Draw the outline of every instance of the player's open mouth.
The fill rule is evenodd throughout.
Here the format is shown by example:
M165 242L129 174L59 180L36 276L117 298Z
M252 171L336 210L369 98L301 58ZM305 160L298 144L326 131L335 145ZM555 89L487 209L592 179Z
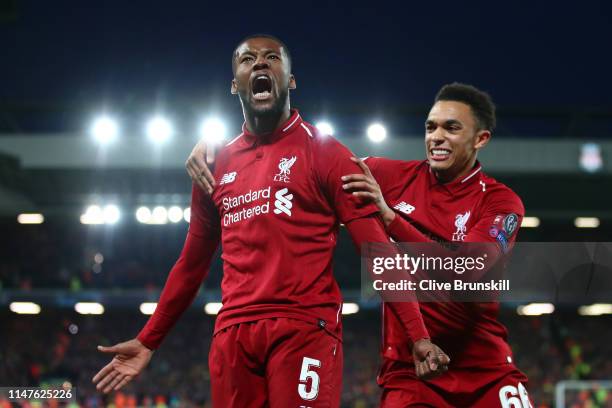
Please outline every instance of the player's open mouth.
M437 161L442 161L447 159L450 155L451 151L446 149L442 149L436 148L430 150L431 159Z
M264 100L268 99L271 95L272 87L272 82L270 77L266 75L258 75L253 79L252 86L252 91L254 99L259 100Z

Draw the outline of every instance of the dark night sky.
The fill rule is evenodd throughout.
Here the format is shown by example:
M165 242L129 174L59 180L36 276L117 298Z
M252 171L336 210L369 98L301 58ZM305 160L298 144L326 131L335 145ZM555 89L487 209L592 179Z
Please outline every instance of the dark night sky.
M260 32L275 34L288 44L293 54L298 87L294 97L297 104L309 104L323 107L355 103L379 109L392 105L421 105L429 103L440 85L455 80L471 83L491 92L499 105L520 106L612 106L612 12L608 2L485 2L392 2L378 1L314 2L134 1L30 1L16 1L17 17L0 22L1 75L0 102L13 104L30 103L60 103L84 107L133 101L162 101L168 104L180 99L214 99L222 105L237 104L229 94L230 54L237 41L249 33Z

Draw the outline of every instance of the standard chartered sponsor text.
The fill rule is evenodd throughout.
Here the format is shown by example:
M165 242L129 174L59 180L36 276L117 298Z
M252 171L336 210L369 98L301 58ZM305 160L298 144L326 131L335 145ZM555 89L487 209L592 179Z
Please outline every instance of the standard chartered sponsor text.
M270 203L269 201L271 191L271 187L269 186L265 188L257 190L250 190L246 193L237 196L225 197L222 200L223 208L227 211L249 203L254 203L262 199L269 200L261 204L257 204L247 208L243 208L237 211L232 212L228 212L224 215L223 220L224 226L249 219L256 216L269 213Z

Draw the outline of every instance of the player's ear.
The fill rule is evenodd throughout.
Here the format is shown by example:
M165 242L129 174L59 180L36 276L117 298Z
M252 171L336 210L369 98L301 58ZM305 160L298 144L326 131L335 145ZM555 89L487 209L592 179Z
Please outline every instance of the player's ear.
M476 135L475 144L474 149L478 150L484 147L490 141L491 137L492 136L490 131L488 130L479 130Z
M295 78L293 74L290 75L289 84L289 89L292 90L296 89L296 82Z
M238 94L237 83L236 85L236 80L234 77L231 82L231 94L235 95Z

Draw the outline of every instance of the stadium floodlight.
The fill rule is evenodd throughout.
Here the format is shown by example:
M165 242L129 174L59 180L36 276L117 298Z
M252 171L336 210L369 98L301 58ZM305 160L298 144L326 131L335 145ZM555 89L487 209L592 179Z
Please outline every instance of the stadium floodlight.
M173 223L177 223L181 221L183 218L183 210L181 207L177 206L171 206L167 211L167 216L169 221Z
M317 122L315 126L323 135L333 135L334 133L334 129L332 125L328 122L324 121L320 122Z
M612 314L612 304L599 303L597 304L579 306L578 311L579 315L586 316L598 316L606 314Z
M188 223L190 222L190 207L186 207L183 212L183 216L184 220Z
M101 145L105 145L109 144L113 142L117 139L119 132L119 128L117 122L112 118L108 116L101 116L95 119L91 127L90 132L94 139Z
M379 143L381 142L386 138L387 134L386 128L381 124L379 123L375 123L370 125L367 129L367 135L370 140L375 143Z
M146 206L142 206L137 209L135 214L136 216L137 221L141 223L146 224L151 222L152 216L151 210L147 207Z
M222 302L210 302L205 304L204 310L206 314L211 315L217 315L220 310L222 306Z
M579 217L575 218L574 223L575 227L580 228L595 228L599 227L600 223L600 222L599 218L595 217Z
M150 224L166 224L168 221L168 216L167 209L162 206L158 206L154 208L152 212L152 216Z
M44 221L44 217L42 214L38 213L23 213L18 215L17 220L19 224L42 224Z
M31 302L10 302L9 309L13 312L19 314L40 314L41 308L38 304Z
M220 119L216 118L208 118L201 123L200 130L200 137L205 140L207 144L211 144L215 145L221 143L226 137L227 130L225 125Z
M150 119L147 123L146 128L146 132L147 136L153 143L158 144L162 144L168 141L173 134L174 133L173 128L169 120L161 116L157 116Z
M85 315L100 315L104 313L104 308L102 304L95 302L79 302L75 304L74 308L77 313Z
M523 228L535 228L539 227L540 223L540 219L537 217L531 217L525 216L522 221L521 226Z
M104 207L103 212L103 217L104 223L109 224L113 224L117 223L120 218L120 212L119 208L115 205L113 204L109 204Z
M530 303L530 304L519 306L517 308L517 314L525 316L537 316L547 314L552 314L555 309L554 305L550 303Z
M97 205L91 205L86 209L85 213L81 214L80 220L82 224L104 224L104 215L103 211L101 207Z
M152 315L157 307L157 303L155 302L142 302L139 308L141 313L147 315Z
M342 315L347 315L356 314L359 310L359 305L355 303L344 303L342 307Z

